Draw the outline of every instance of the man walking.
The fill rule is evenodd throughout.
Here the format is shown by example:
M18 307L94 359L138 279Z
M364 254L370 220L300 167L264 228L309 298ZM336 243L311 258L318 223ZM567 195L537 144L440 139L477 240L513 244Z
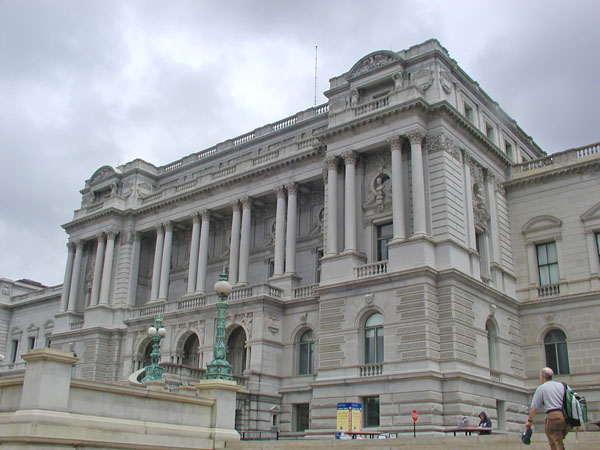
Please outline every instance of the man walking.
M542 384L536 389L532 401L526 428L530 428L533 419L539 409L544 405L546 416L544 430L549 442L551 450L565 450L563 441L569 431L566 424L563 412L563 399L565 388L561 383L552 381L555 372L550 368L546 367L540 370L540 381Z

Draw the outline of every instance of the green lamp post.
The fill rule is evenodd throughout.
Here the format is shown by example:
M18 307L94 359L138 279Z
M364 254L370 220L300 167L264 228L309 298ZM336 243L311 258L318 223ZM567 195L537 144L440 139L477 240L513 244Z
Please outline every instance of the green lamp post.
M160 341L166 334L166 330L162 325L163 319L158 315L155 319L155 324L149 327L147 331L153 342L153 347L150 355L151 359L151 364L145 367L147 373L141 382L154 381L164 381L162 375L164 369L159 365L160 353Z
M217 325L215 341L213 352L214 359L207 365L207 369L203 377L205 379L220 379L233 381L231 364L226 360L225 337L225 333L226 311L228 306L226 302L228 294L232 291L232 285L227 281L227 277L224 272L219 276L219 280L214 284L214 289L219 299L216 304L217 314Z

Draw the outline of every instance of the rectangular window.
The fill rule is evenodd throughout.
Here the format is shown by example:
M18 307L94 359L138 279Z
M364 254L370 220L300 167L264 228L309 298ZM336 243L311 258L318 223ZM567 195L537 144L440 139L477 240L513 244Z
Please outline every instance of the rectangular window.
M15 339L14 339L12 340L11 341L11 363L13 364L16 362L18 353L18 345L19 341Z
M379 225L377 227L377 256L376 254L377 261L383 261L388 260L388 249L387 244L392 240L393 236L393 226L392 222L387 224Z
M465 117L468 121L473 122L473 116L474 118L473 112L473 108L469 105L466 103L464 103L464 113Z
M295 406L295 410L296 422L295 420L296 427L295 431L302 432L309 428L309 404L297 404Z
M505 152L508 158L512 160L513 160L513 149L512 144L505 140L504 142Z
M28 337L28 341L27 346L28 350L31 350L35 348L35 337Z
M491 123L487 122L485 124L485 131L486 135L489 140L494 141L494 134L495 132L494 127Z
M316 254L317 259L316 264L315 284L316 283L320 283L321 279L321 260L324 256L324 252L322 248L318 248Z
M268 278L269 278L273 277L274 273L274 258L269 258L268 263Z
M363 397L363 408L364 426L365 428L372 427L379 427L380 423L380 400L378 395L373 397Z
M559 280L558 263L556 246L556 242L548 242L550 243L536 245L539 277L539 282L540 286L557 284Z

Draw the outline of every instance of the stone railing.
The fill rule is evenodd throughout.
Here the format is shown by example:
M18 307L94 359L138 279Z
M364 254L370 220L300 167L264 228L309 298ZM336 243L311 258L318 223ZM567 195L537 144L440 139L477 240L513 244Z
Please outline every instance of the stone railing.
M502 377L501 376L501 372L491 369L490 370L490 377L492 380L500 382Z
M316 295L314 292L314 288L319 286L319 284L313 284L311 285L303 286L295 288L292 289L292 298L295 299L312 297Z
M377 363L373 364L367 364L359 366L358 365L359 372L359 376L361 377L365 377L381 375L383 372L383 364L381 363Z
M183 159L181 159L177 161L164 166L164 171L167 172L171 171L180 167L183 166Z
M79 321L78 322L74 322L70 324L70 329L73 330L78 330L83 328L84 321Z
M387 260L354 267L355 278L359 279L387 273L387 268L388 262Z
M514 165L512 169L512 174L519 174L546 167L567 164L577 161L579 159L600 154L600 143L596 143L590 145L576 148L557 153L533 160Z
M193 179L195 180L192 180L176 186L175 189L176 192L179 192L196 186L197 184L197 179Z
M276 298L282 298L282 290L278 288L271 286L267 284L260 284L258 285L234 289L229 295L228 299L229 301L240 300L254 297L258 296L265 295Z
M141 200L143 205L144 204L161 198L162 198L163 194L163 191L159 191L159 192L154 193L142 198Z
M297 143L297 149L300 150L311 147L317 147L321 144L320 143L318 138L310 138Z
M196 159L203 159L210 156L215 155L213 154L217 153L217 148L215 147L214 147L198 152L196 155Z
M375 100L370 102L363 105L358 106L354 108L355 116L357 116L371 112L385 107L389 105L389 97L387 96Z
M280 154L279 150L275 150L275 151L267 153L264 154L254 158L252 160L254 166L279 158L279 154Z
M555 296L560 294L560 285L558 284L552 284L554 285L550 285L538 286L537 289L538 297L544 297Z
M255 132L251 132L234 139L233 138L232 145L235 146L251 141L255 138Z
M214 180L218 179L234 174L236 171L236 166L231 166L213 173L212 175L212 179Z
M192 309L197 307L206 306L206 295L202 294L203 295L199 297L195 297L179 301L177 308L179 310L183 310Z
M24 294L16 295L12 297L12 304L18 303L25 302L29 300L46 298L49 296L58 296L58 294L62 292L62 284L57 286L48 287L38 291L29 292Z
M272 125L272 129L275 131L279 130L286 127L290 126L296 123L298 119L296 115L295 115L282 120Z
M319 115L324 114L329 112L329 104L325 104L320 106L315 107L315 115Z
M196 368L168 362L160 362L160 366L162 366L165 373L171 374L186 380L200 380L205 372L205 368Z
M151 305L143 307L138 310L138 313L139 317L151 316L155 316L159 314L163 314L165 309L165 305L163 304L159 304L157 305Z

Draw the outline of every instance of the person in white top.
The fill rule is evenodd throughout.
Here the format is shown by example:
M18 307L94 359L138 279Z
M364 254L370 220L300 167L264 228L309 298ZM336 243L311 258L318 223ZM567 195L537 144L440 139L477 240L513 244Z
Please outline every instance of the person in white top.
M541 384L535 391L532 401L526 428L530 428L533 419L539 409L543 406L546 414L545 425L544 430L549 442L551 450L565 450L563 441L569 430L566 424L563 409L563 399L565 388L563 384L558 382L553 381L554 371L550 368L546 367L540 370L540 380Z

